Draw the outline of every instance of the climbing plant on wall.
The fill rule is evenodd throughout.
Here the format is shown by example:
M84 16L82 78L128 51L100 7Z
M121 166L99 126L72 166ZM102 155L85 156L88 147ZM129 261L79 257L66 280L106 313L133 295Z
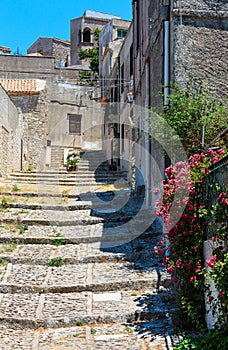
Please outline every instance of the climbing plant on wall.
M84 49L86 50L80 49L78 55L81 60L88 58L90 63L89 67L94 73L98 73L99 71L99 36L100 30L97 28L96 28L93 33L94 38L96 45L94 48Z

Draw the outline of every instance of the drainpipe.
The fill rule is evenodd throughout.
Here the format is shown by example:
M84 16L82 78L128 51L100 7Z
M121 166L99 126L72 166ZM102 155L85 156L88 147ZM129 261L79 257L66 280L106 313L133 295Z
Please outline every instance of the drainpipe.
M169 16L170 8L167 4L166 6L162 6L161 10L161 14L163 22L164 36L164 48L163 46L164 52L164 72L163 70L164 78L164 98L163 102L165 106L168 105L169 84L170 82L169 70L170 52L170 25Z
M169 84L169 21L165 20L167 21L164 21L164 104L165 106L168 105Z
M117 97L118 101L117 110L118 117L117 121L118 133L118 156L117 165L120 170L120 151L120 131L121 133L120 124L120 111L121 93L121 84L123 83L122 81L121 72L120 57L119 55L117 59L118 61L118 84Z

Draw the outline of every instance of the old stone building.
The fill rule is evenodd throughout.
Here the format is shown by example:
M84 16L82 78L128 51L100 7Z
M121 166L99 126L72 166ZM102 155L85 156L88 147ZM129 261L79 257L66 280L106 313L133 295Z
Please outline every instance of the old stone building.
M133 151L132 146L132 133L133 123L132 119L133 115L133 105L129 99L133 86L133 28L129 22L124 25L129 28L124 39L119 40L115 39L107 43L100 61L102 67L100 73L102 92L102 96L106 98L108 102L105 113L105 123L104 136L107 158L116 163L118 168L128 172L128 179L130 183L132 180L132 155ZM110 36L112 38L113 30L113 25L107 26L102 29L101 36L109 27L111 31ZM108 33L106 33L106 37L108 38ZM109 53L110 49L114 50Z
M22 150L21 152L22 144L23 131L22 128L22 115L21 115L3 87L0 82L0 178L5 178L11 171L21 170L22 166Z
M134 52L134 102L136 106L141 106L146 109L144 114L135 114L136 124L145 131L150 131L150 127L147 122L148 118L148 108L161 106L168 103L169 86L173 83L179 83L182 87L190 84L192 78L199 78L205 86L209 87L214 95L220 98L227 98L227 57L228 28L227 1L199 0L194 1L186 0L169 1L133 0ZM138 185L146 184L148 191L148 201L150 201L150 190L153 186L153 171L150 164L150 152L156 157L156 161L161 172L164 167L164 160L161 153L156 149L158 140L151 138L148 143L144 137L140 141L145 152L136 156L136 166L144 176L138 178ZM145 179L141 184L141 178Z
M21 147L22 157L21 171L30 168L34 170L40 170L52 168L58 169L63 167L68 151L72 150L76 151L96 149L101 149L103 117L103 111L98 101L89 97L90 86L82 86L62 80L42 79L0 79L1 83L11 97L12 101L21 113L23 117L23 131Z
M71 20L71 65L80 65L83 63L78 56L79 49L83 49L94 48L97 44L94 39L94 35L93 34L94 30L98 28L100 30L112 19L121 19L121 17L119 16L89 10L85 10L85 11L82 17L76 18ZM89 63L84 61L83 64L89 66Z
M11 49L7 47L3 46L0 46L0 55L4 54L5 55L10 55L11 53Z
M55 61L55 66L58 67L66 67L70 65L70 51L71 45L70 41L66 40L56 39L58 38L39 37L27 50L27 54L32 56L33 55L41 55L47 57L54 57Z
M44 167L43 154L47 132L47 113L46 90L46 80L30 79L0 79L0 83L10 97L15 109L19 111L21 118L21 137L19 150L21 154L20 159L21 161L20 166L20 170L26 171L29 167L36 170L38 166Z

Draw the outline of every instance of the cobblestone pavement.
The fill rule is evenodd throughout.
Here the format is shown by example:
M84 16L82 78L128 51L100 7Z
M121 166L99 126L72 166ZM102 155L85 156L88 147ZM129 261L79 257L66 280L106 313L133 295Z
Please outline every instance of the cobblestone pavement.
M165 350L171 349L177 340L172 329L171 313L176 307L170 289L170 278L160 266L158 257L154 255L153 248L159 237L159 233L155 233L153 225L138 237L130 239L136 224L131 222L138 210L136 201L131 199L123 209L113 207L99 213L100 198L107 202L112 193L99 193L97 203L92 194L88 193L80 198L72 198L74 191L69 198L65 194L64 201L51 197L41 202L39 196L34 196L30 203L24 195L17 195L18 200L11 201L9 193L7 206L0 208L0 350L42 349L123 350ZM120 241L125 243L120 245L110 243ZM77 195L81 191L77 188ZM126 229L125 222L129 222Z

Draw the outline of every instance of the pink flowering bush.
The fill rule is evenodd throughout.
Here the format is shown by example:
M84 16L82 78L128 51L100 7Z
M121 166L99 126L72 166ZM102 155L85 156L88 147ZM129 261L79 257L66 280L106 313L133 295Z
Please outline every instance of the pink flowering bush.
M163 264L166 268L168 272L172 274L174 284L184 312L191 322L200 330L204 321L205 310L204 303L205 275L203 252L203 240L207 222L211 215L215 215L213 211L218 210L213 207L208 209L205 203L204 183L210 170L210 166L214 164L224 157L225 152L222 148L216 151L209 150L207 153L195 154L189 159L189 164L180 162L166 169L167 179L163 181L163 194L160 200L157 201L155 208L156 215L164 218L165 234L158 243L155 248L155 252L163 256ZM213 229L213 239L224 239L225 231L223 225L225 211L220 212L218 208L219 218L217 218L218 223L215 236ZM223 247L219 252L215 251L213 255L207 262L210 267L214 269L220 264L220 269L224 261ZM222 207L227 209L227 195L225 191L220 191L218 198ZM220 292L220 299L226 300L225 290L222 286Z
M227 201L228 193L227 186L219 186L216 182L210 185L210 195L212 204L208 206L208 216L209 218L207 227L208 229L207 235L214 243L214 248L211 257L206 260L206 264L209 268L206 277L206 282L214 282L218 293L218 297L214 298L210 289L208 289L208 301L210 304L212 312L218 319L218 325L224 325L227 332L228 330L228 321L227 317L228 307L228 251L227 247L228 221L228 199Z

